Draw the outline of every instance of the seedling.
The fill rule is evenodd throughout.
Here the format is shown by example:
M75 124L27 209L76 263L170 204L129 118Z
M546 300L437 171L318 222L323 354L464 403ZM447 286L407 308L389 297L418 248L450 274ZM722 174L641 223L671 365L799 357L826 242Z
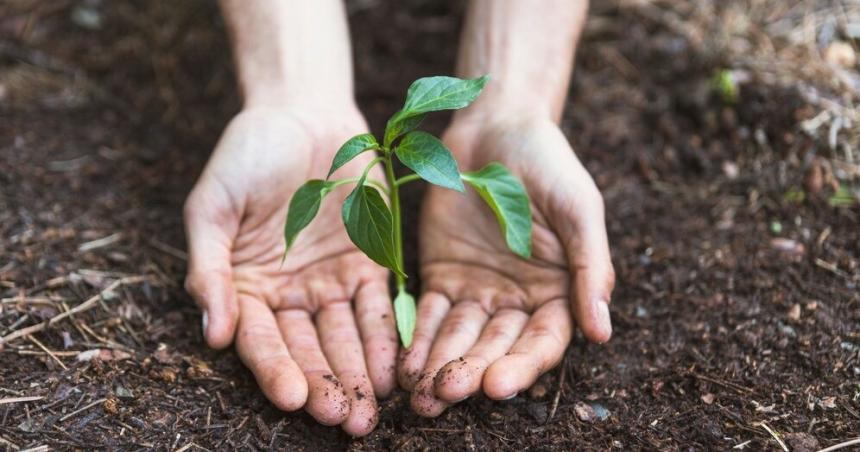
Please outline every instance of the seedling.
M508 247L516 254L527 259L531 254L532 221L529 198L522 184L500 163L491 163L477 171L461 173L450 151L439 139L428 133L416 130L428 112L464 108L477 98L488 80L487 76L465 80L452 77L439 76L418 79L408 89L405 105L388 120L381 145L373 134L367 133L351 137L336 153L326 179L310 179L296 191L290 202L285 225L286 253L294 243L300 231L309 225L319 210L323 198L337 187L348 184L356 185L345 200L342 209L342 218L350 240L372 260L392 271L395 275L397 292L394 302L396 324L403 346L411 345L416 318L415 298L405 289L405 281L399 188L406 183L419 179L453 190L465 192L464 181L474 188L495 214ZM376 156L365 168L360 177L332 180L331 176L341 167L363 152L374 152ZM385 182L368 178L369 171L380 163L384 166ZM394 170L394 158L414 172L396 179ZM388 203L382 197L387 195Z

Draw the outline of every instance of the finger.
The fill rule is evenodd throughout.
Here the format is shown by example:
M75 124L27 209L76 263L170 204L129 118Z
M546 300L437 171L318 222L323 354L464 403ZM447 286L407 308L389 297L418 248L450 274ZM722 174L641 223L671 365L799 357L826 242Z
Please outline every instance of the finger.
M486 371L483 382L483 391L490 398L498 400L508 399L531 386L541 374L555 366L562 358L572 335L572 324L566 300L558 299L546 303L536 310L526 325L521 335L508 354L492 363Z
M434 392L434 383L437 377L442 377L437 371L447 363L461 356L475 344L488 318L486 311L476 302L465 301L456 304L451 309L440 327L425 366L412 392L411 399L411 405L414 411L423 417L435 417L442 413L448 404L437 398Z
M374 429L378 421L376 400L373 394L373 388L367 374L362 345L353 315L352 308L348 302L329 304L318 312L316 320L318 330L320 334L323 350L335 374L343 385L344 391L349 399L350 407L349 414L341 427L349 434L355 436L364 436Z
M484 328L477 342L462 358L451 361L444 365L439 371L439 376L435 381L435 395L440 399L446 402L452 403L460 401L480 391L483 377L488 367L507 353L520 335L529 318L528 314L522 311L513 309L504 309L495 313Z
M293 411L302 407L308 398L308 384L301 370L289 353L270 308L258 300L248 297L241 297L239 304L241 310L236 341L237 353L244 364L251 370L265 396L278 408L285 411Z
M349 416L349 402L341 383L332 370L321 349L316 330L309 314L302 310L293 309L289 310L278 311L277 318L280 329L290 353L304 374L309 390L306 411L319 422L325 425L339 425Z
M450 307L450 303L448 299L439 293L429 292L423 295L418 303L416 325L413 336L413 342L409 348L401 350L398 369L398 378L401 387L411 391L414 387L429 355L431 346L438 330L444 318Z
M614 270L612 265L605 225L602 198L595 188L586 204L587 208L579 213L570 236L565 238L566 251L571 268L573 286L570 291L572 298L571 303L573 315L586 338L594 342L601 343L608 341L612 333L611 319L608 307L615 280Z
M395 362L398 349L398 342L392 306L387 286L384 282L365 284L356 292L355 310L362 341L364 345L364 353L368 372L376 397L385 398L391 393L395 384Z
M185 204L184 217L189 253L189 263L185 286L188 292L202 311L203 334L209 346L218 349L227 347L232 341L235 333L239 312L236 292L233 284L230 257L232 237L237 227L232 216L219 213L218 209L206 209L209 204L199 193L207 193L196 188Z

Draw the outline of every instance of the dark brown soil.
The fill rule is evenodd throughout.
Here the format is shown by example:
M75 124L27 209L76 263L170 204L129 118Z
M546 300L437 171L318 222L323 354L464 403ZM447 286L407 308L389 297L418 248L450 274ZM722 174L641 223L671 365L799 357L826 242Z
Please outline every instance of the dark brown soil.
M536 387L508 402L469 399L432 421L411 414L405 392L383 402L378 429L364 439L354 439L301 413L283 414L268 403L233 352L209 351L201 341L198 313L181 287L185 269L181 206L225 122L238 109L222 22L211 2L17 1L0 4L0 304L0 336L49 318L87 300L119 276L145 275L146 283L121 285L90 310L31 336L10 342L0 355L0 451L48 445L58 449L394 449L403 450L476 449L728 449L745 443L746 450L779 449L776 436L794 450L813 450L860 436L860 211L856 203L831 207L834 182L850 187L857 182L832 169L839 156L819 135L802 133L799 123L822 111L804 93L810 86L842 103L853 95L832 90L829 79L809 79L805 59L783 60L789 79L769 77L754 64L744 64L732 46L745 38L755 50L764 38L747 29L722 44L713 37L724 13L744 2L700 2L720 14L708 15L684 2L595 2L577 66L563 128L604 192L618 285L613 303L614 338L602 347L575 340L561 369L550 372ZM462 2L349 1L359 101L375 130L380 130L412 78L452 72ZM717 70L740 67L751 73L734 103L724 101L711 86ZM409 193L408 238L413 245L419 190ZM114 348L85 363L70 352ZM790 2L804 11L829 2ZM848 129L836 138L852 144L858 137ZM445 118L437 118L428 129L439 132ZM90 242L117 234L97 248ZM8 402L11 398L33 396L39 400ZM40 347L58 352L55 360Z

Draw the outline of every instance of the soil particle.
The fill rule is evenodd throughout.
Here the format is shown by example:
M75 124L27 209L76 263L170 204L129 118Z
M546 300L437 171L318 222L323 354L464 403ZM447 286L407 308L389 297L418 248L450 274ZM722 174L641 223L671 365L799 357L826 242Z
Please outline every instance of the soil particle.
M786 443L793 452L812 452L820 449L818 440L813 436L807 433L801 433L787 433L783 435Z
M103 408L106 412L110 414L115 415L119 413L119 403L118 399L112 397L108 397L103 403Z
M337 388L342 388L342 384L339 379L335 376L331 374L326 374L322 376L322 378L331 383Z

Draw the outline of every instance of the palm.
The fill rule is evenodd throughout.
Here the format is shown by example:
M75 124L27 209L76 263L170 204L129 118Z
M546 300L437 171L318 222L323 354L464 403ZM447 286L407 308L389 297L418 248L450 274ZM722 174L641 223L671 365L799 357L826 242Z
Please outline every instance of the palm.
M473 170L495 161L503 164L519 177L529 194L534 219L532 257L526 261L508 250L494 215L473 190L465 195L436 187L429 188L423 206L420 229L421 245L421 273L425 291L420 302L415 344L404 355L400 376L402 384L413 389L412 406L420 415L436 416L449 404L480 391L495 399L505 399L528 387L542 373L556 365L570 339L574 316L588 338L602 341L608 339L608 315L601 314L597 299L605 304L611 291L612 279L599 193L556 125L548 121L513 121L484 126L479 133L454 127L446 134L445 141L455 153L469 158L459 160L463 170Z
M313 312L329 304L352 301L360 282L369 279L386 281L387 273L363 255L350 241L343 226L339 208L349 191L348 187L339 188L329 195L322 205L317 218L301 235L284 260L283 226L289 202L296 189L305 181L326 175L328 168L327 156L350 136L336 133L320 138L311 136L300 123L291 118L282 118L268 122L273 136L262 130L259 120L251 125L258 136L271 141L264 143L248 143L252 148L266 151L254 153L257 160L231 164L230 177L220 178L229 199L245 200L231 255L234 278L238 292L263 301L274 310L302 309ZM344 177L358 175L371 156L364 156L340 173Z
M529 137L499 140L493 134L471 145L471 150L462 149L468 145L449 135L445 138L450 147L471 154L469 169L476 169L492 162L502 163L521 177L530 196L534 218L532 259L526 260L518 257L509 250L501 233L495 216L476 192L469 190L465 195L434 186L429 188L424 202L421 220L421 272L426 291L437 292L455 303L466 300L479 302L488 311L505 307L530 312L548 301L568 296L569 278L563 248L555 232L547 223L545 214L549 197L540 178L531 178L534 168L524 167L518 159L522 156L535 155ZM474 281L482 281L478 286Z
M349 188L335 190L324 200L317 218L304 230L284 259L283 229L290 199L303 182L326 175L333 154L344 141L366 128L359 117L337 123L338 114L319 115L268 109L241 113L230 123L186 205L185 217L191 254L187 287L208 316L207 341L216 348L228 345L234 338L239 355L254 374L267 398L284 410L294 410L304 406L317 420L328 425L342 424L346 431L355 435L367 434L376 424L377 410L374 394L385 396L393 385L393 363L396 351L396 337L387 290L387 272L363 255L350 241L342 225L339 208ZM359 175L371 156L363 156L338 172L339 177Z

